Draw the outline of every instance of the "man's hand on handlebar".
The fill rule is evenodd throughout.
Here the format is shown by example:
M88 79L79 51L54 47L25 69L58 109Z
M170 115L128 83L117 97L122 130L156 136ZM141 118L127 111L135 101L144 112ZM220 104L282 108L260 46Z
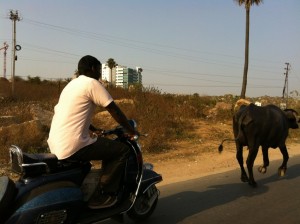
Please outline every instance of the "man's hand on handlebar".
M140 135L141 134L137 131L136 130L134 134L130 133L126 133L125 136L129 138L131 140L138 140L138 139Z

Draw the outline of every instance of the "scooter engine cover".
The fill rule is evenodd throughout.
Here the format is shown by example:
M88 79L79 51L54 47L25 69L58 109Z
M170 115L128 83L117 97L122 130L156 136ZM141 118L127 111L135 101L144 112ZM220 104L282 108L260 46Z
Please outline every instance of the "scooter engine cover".
M0 176L0 217L4 217L8 213L10 206L14 200L16 193L17 192L15 184L11 179L6 176L2 176L1 178Z
M17 203L18 207L17 209L10 218L7 223L20 223L24 224L35 223L39 223L43 224L50 223L72 223L71 221L76 217L82 208L83 204L83 195L79 187L72 183L68 182L62 182L58 183L51 183L40 187L33 190L28 194L19 199Z

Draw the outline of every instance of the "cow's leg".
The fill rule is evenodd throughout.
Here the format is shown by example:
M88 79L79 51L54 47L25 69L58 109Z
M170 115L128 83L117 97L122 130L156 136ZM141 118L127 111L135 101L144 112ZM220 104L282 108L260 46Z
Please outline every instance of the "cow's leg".
M261 166L259 166L258 171L261 173L265 174L267 171L267 167L269 166L269 162L268 149L270 148L266 147L262 147L263 159L263 165Z
M287 168L287 164L289 157L288 151L287 150L286 145L281 146L279 147L281 152L283 156L283 160L282 164L279 168L278 171L278 175L280 176L284 176L286 172Z
M249 182L249 179L246 172L244 168L243 161L243 146L239 145L241 144L236 143L237 152L236 153L236 159L237 159L241 169L241 178L242 182Z
M255 159L257 155L259 147L259 145L255 145L253 146L249 146L249 152L248 157L246 163L247 163L247 167L249 176L249 185L253 186L254 187L258 186L257 185L254 179L253 171L253 167Z

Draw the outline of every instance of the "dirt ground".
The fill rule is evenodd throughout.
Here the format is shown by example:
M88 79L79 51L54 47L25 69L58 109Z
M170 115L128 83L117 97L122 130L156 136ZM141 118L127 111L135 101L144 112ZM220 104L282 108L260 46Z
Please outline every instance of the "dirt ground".
M239 168L238 162L235 157L235 146L234 142L226 142L223 144L224 148L223 152L219 155L218 148L224 135L229 137L233 137L232 130L232 123L227 123L215 122L199 120L194 120L195 128L193 131L193 137L187 140L183 141L182 140L174 141L171 149L164 153L158 154L144 154L144 162L148 162L154 164L154 170L163 175L163 181L157 185L160 186L182 181L193 179L212 174ZM290 157L300 155L300 144L299 139L294 139L292 144L288 138L287 145ZM269 151L270 165L272 165L272 160L283 159L279 149L270 149ZM10 168L6 165L0 165L0 176L9 174L13 177L17 178L17 175L10 172ZM262 156L260 151L255 161L255 165L262 165ZM246 158L248 153L246 147L244 150L244 158Z
M219 155L218 148L222 138L218 138L216 135L218 131L228 132L232 133L230 123L226 124L220 123L210 124L203 121L197 121L195 135L196 137L188 141L180 141L174 142L174 149L162 154L154 155L144 155L144 161L152 163L154 166L154 170L163 175L163 182L159 183L160 186L182 181L186 180L199 178L199 177L222 172L239 168L238 162L235 157L235 146L234 142L225 142L223 152ZM290 143L287 140L287 146L290 158L297 155L300 155L300 145L299 140L294 143ZM269 149L270 167L272 164L272 160L283 159L279 149ZM258 155L255 161L255 165L260 165L263 163L261 150ZM244 147L244 161L246 161L248 150Z

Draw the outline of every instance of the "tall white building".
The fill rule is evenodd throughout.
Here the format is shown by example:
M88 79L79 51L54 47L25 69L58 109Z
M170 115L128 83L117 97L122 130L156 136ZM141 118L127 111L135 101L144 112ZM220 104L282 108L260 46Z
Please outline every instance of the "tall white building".
M102 80L105 81L109 82L110 83L115 83L113 82L115 75L116 77L116 67L112 68L112 72L111 74L111 69L109 68L107 64L102 64ZM111 80L111 76L112 74L112 78Z
M104 64L103 66L102 64L102 80L111 83L117 87L127 88L132 85L137 84L142 84L142 72L143 70L139 67L134 68L136 69L128 68L127 66L123 66L117 65L114 69L113 67L112 72L111 74L111 69L106 65L108 64Z

